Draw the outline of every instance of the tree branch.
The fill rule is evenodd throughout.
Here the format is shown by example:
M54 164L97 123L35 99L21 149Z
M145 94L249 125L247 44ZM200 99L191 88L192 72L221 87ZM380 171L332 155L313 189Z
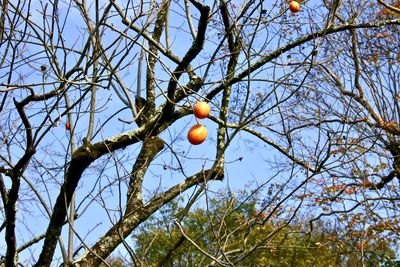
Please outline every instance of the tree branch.
M158 47L153 43L149 42L149 49L147 66L146 75L146 101L144 107L143 112L141 112L140 117L144 117L146 121L153 113L155 108L155 91L154 93L155 85L155 71L156 61L158 58ZM157 18L156 19L154 28L152 38L155 42L160 43L161 34L162 34L166 18L167 12L168 7L169 9L169 1L163 1L157 14ZM142 120L137 120L140 127L140 121Z
M170 188L170 189L160 194L151 200L148 204L143 207L138 207L134 210L131 210L129 214L125 214L104 236L99 239L93 247L82 255L74 264L80 267L86 267L97 266L101 263L101 259L106 257L111 254L114 249L122 242L120 238L126 238L138 225L144 221L161 207L166 204L180 194L195 185L212 180L223 180L223 170L219 168L215 168L214 170L204 170L188 178L183 182Z
M322 36L344 31L353 29L362 28L368 28L381 27L387 25L400 25L400 19L396 19L392 20L389 20L358 24L346 24L339 26L321 30L315 33L312 33L299 38L295 41L291 42L284 46L275 50L269 54L263 57L259 60L253 64L247 69L216 87L207 94L206 99L211 99L215 97L226 85L231 85L236 83L240 81L244 78L260 68L277 57L293 48Z
M200 4L195 5L199 10L201 14L198 25L198 33L191 46L183 58L178 64L175 70L173 71L172 76L169 82L167 92L167 102L164 107L163 112L164 116L168 116L172 113L175 103L175 93L178 82L179 79L191 62L191 61L195 59L202 49L204 44L206 31L208 23L208 18L210 10L209 6L204 6Z
M125 214L125 216L129 216L129 214L139 207L143 206L142 197L142 185L145 174L150 164L156 155L162 150L164 146L164 142L161 138L157 137L150 137L144 141L135 163L131 172L130 179L127 196L127 204Z
M178 221L174 221L175 225L177 226L181 233L183 237L187 240L197 249L203 254L211 259L215 262L219 264L221 266L230 266L222 262L215 257L213 256L203 249L187 235L184 231L184 230L181 225Z
M392 11L400 14L400 8L398 8L392 5L388 4L385 2L381 0L379 0L377 1L388 9Z

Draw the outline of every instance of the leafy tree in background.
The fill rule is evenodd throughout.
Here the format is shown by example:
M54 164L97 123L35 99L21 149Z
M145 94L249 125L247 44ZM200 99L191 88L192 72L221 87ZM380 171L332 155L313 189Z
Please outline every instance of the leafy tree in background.
M138 254L130 236L134 230L146 227L153 231L150 216L164 212L163 222L171 228L159 233L174 242L162 259L169 263L179 251L189 250L192 262L213 261L221 266L244 265L262 251L270 254L260 260L268 262L281 253L301 256L285 260L308 260L310 250L287 248L293 244L309 248L311 243L301 234L295 238L297 232L310 231L310 240L329 240L318 236L319 231L335 232L336 244L343 244L344 263L365 265L380 258L368 249L395 243L399 234L400 127L399 80L400 9L398 1L337 0L301 1L301 12L292 15L288 9L289 1L201 1L193 0L171 1L102 1L98 0L46 1L1 0L0 5L0 215L2 219L0 226L0 266L93 266L118 264L119 252L137 266L156 258L155 251ZM241 197L240 211L228 215L222 207L237 206L234 199L229 198L225 206L213 202L215 188L228 188L238 181L243 185L253 180L252 189L261 199ZM190 146L186 137L189 128L197 123L191 111L197 101L207 101L212 108L210 117L201 121L209 130L209 138L199 146ZM169 204L169 211L161 209L177 197L186 205ZM260 249L273 244L275 252ZM354 254L346 250L352 239ZM232 235L242 239L226 243ZM215 211L202 208L211 203ZM320 224L330 221L333 229Z
M351 238L345 236L350 234L347 228L321 221L316 224L311 232L305 215L292 221L287 227L280 229L281 219L266 220L266 214L257 211L258 196L243 191L238 194L215 193L206 208L196 208L187 214L184 220L175 224L170 220L179 208L176 202L172 202L160 210L158 215L151 218L135 231L134 237L137 256L144 266L218 266L218 261L227 257L234 266L360 266L364 256L366 266L376 266L395 257L395 252L392 247L393 243L383 238L376 238L364 239L355 232ZM358 247L362 241L365 248L364 255L361 254ZM208 251L215 259L204 254L202 250ZM174 249L172 255L170 250L180 243L179 249ZM183 234L185 238L181 239Z

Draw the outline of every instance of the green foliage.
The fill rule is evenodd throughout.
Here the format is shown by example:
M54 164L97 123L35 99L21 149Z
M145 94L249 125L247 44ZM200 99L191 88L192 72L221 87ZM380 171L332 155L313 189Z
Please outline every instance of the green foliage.
M400 261L386 261L383 265L383 267L399 267L400 265Z
M181 222L186 236L196 243L198 249L185 238L171 220L180 208L179 202L172 202L137 230L134 235L137 256L145 266L158 266L162 261L164 266L217 266L216 262L204 254L201 249L221 261L229 262L236 266L359 266L363 264L367 266L376 266L396 256L389 242L378 238L364 240L361 234L350 235L346 228L340 229L337 225L333 226L326 222L319 221L313 224L313 228L311 232L306 218L288 219L279 218L258 210L257 195L248 196L248 192L243 191L236 195L232 194L219 193L209 198L205 207L197 207L191 210ZM166 264L164 260L167 255L174 255L169 257Z

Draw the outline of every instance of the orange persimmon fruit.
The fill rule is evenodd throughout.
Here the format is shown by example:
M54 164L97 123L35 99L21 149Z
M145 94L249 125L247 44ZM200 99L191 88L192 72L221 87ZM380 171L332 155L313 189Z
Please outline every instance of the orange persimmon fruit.
M198 145L204 142L204 141L207 137L208 132L207 128L203 125L201 124L197 124L190 128L190 129L187 136L189 142L193 145Z
M210 111L210 107L209 104L203 101L196 103L193 109L193 112L196 117L196 118L200 119L204 119L205 118L209 115Z
M68 120L65 125L66 130L70 130L70 124Z
M296 1L292 1L291 3L290 1L289 8L292 13L297 13L300 9L300 4Z

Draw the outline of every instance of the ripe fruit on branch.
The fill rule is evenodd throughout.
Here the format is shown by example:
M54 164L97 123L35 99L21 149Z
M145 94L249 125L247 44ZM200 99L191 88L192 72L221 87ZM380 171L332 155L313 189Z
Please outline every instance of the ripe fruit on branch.
M187 137L189 141L192 145L198 145L202 143L206 139L208 132L207 128L203 125L201 124L197 124L190 128Z
M70 123L68 120L65 125L66 130L70 130Z
M202 101L200 102L199 102L194 106L193 111L194 115L199 119L203 119L207 117L209 115L210 111L210 107L207 102Z
M290 11L294 13L297 13L300 9L300 4L296 1L292 1L291 3L290 1L289 7Z

